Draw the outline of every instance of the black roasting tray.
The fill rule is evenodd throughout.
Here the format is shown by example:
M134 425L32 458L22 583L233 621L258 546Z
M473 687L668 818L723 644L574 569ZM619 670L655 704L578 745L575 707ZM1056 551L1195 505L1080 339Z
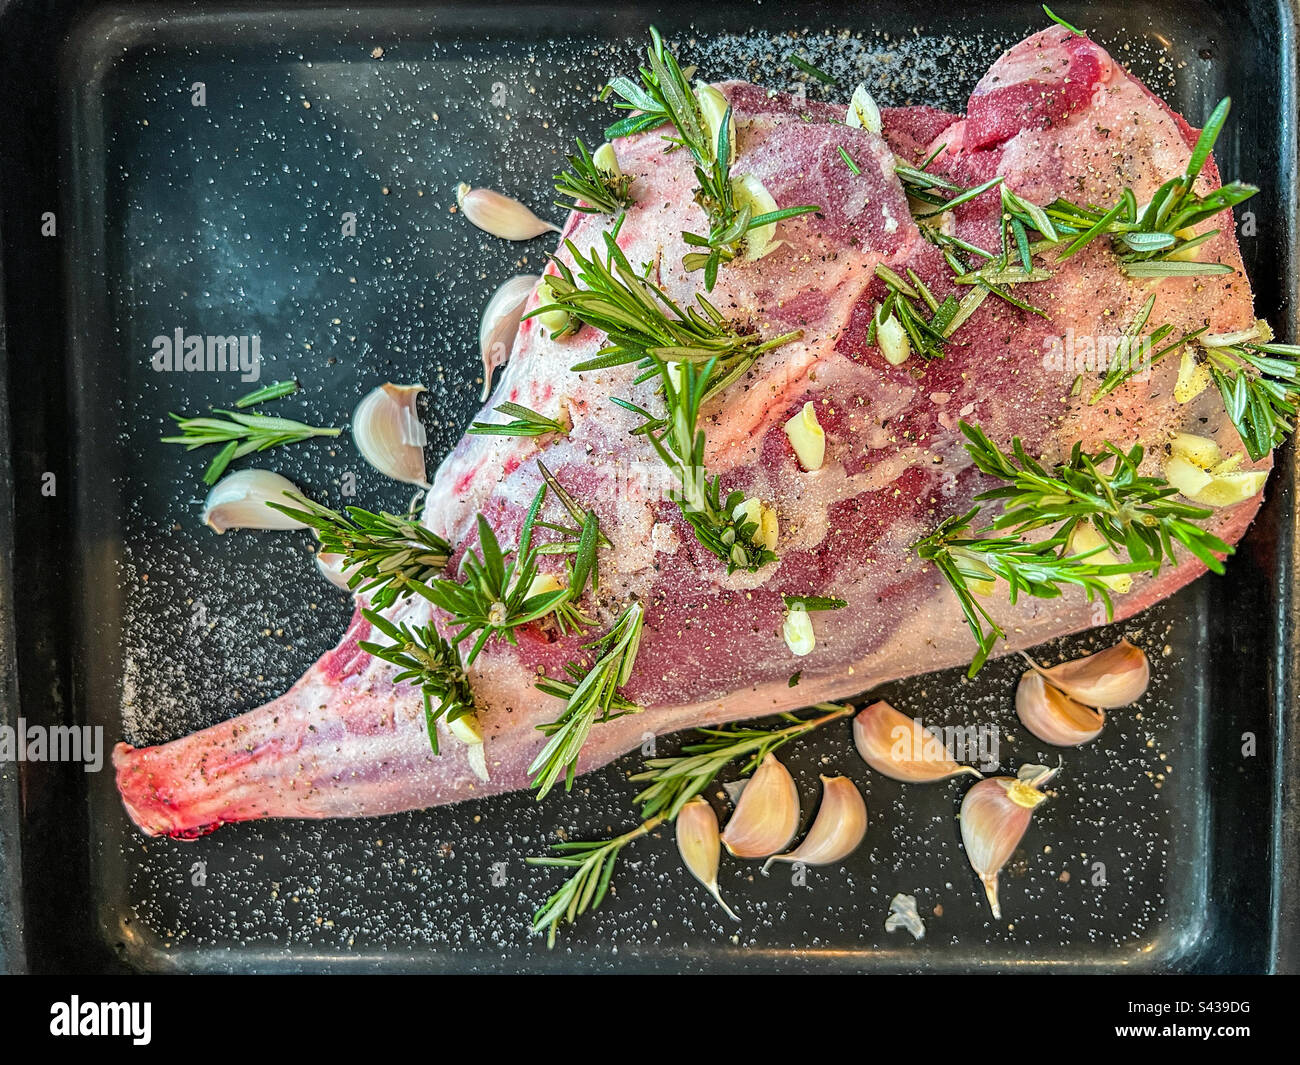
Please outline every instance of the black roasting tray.
M198 521L200 460L157 442L167 411L222 405L237 388L217 374L154 374L149 339L170 330L262 336L266 381L297 375L306 389L281 407L286 414L342 425L363 389L385 379L427 382L431 462L452 445L477 405L477 311L500 279L539 266L547 247L493 242L447 214L458 179L516 189L541 208L562 147L577 133L594 145L610 112L591 99L608 73L630 69L653 21L710 75L789 85L789 51L874 81L885 104L932 103L956 109L999 50L1045 23L1037 4L456 3L377 7L277 3L149 5L19 1L0 4L0 182L4 301L0 319L0 697L4 723L101 725L106 741L160 742L253 706L282 690L341 633L351 605L313 574L302 534L212 536ZM1086 651L1128 632L1152 654L1157 681L1138 709L1115 712L1102 741L1067 756L1056 799L1042 808L1003 882L1004 923L991 922L957 840L958 784L907 791L866 771L840 726L788 752L809 805L824 767L852 775L866 790L873 822L866 844L842 867L810 870L804 885L727 862L722 888L744 920L730 923L684 875L666 832L627 851L613 898L548 951L527 920L559 877L524 866L563 830L572 839L630 826L634 753L543 805L522 794L375 820L237 824L193 843L143 839L126 821L109 772L38 762L0 764L0 971L1079 971L1297 971L1297 678L1295 458L1285 447L1261 512L1224 579L1206 577L1132 622L1062 642L1048 654ZM1129 2L1063 8L1195 124L1227 93L1235 106L1217 153L1223 173L1259 184L1240 243L1262 313L1296 339L1296 11L1292 3ZM1003 725L1002 767L1051 756L1014 724L1010 695L1019 666L1004 660L968 684L954 671L891 685L882 694L934 721ZM360 501L396 510L405 492L366 471L346 437L284 449L274 464L319 498L335 498L344 473L357 474ZM882 929L894 893L916 894L930 931L921 943ZM339 236L343 211L357 212L360 239ZM207 107L191 106L193 83L205 83Z

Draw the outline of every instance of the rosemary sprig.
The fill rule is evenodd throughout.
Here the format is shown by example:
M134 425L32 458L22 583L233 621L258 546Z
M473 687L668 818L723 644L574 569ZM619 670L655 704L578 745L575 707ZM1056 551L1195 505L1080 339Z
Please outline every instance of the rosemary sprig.
M907 333L913 351L923 359L936 359L945 358L944 344L955 328L954 323L962 305L950 294L941 303L913 270L908 271L910 283L881 263L877 263L875 275L886 283L889 293L868 327L866 341L869 345L875 343L878 328L893 315ZM924 303L925 311L917 304Z
M820 713L814 717L802 718L792 713L779 715L790 725L777 730L742 727L698 729L701 741L683 746L679 755L672 757L647 759L645 771L630 777L631 781L647 784L633 801L641 804L641 817L647 820L660 815L672 821L688 801L705 790L728 764L744 759L739 772L743 776L755 770L766 756L791 741L853 712L853 707L821 702L812 708Z
M619 855L624 847L673 819L688 800L706 789L728 764L744 758L741 774L752 772L766 755L794 739L853 712L853 707L819 703L814 709L823 712L812 718L801 718L794 714L780 715L792 724L777 730L734 728L700 730L702 742L684 747L679 757L647 760L648 770L630 779L651 782L634 800L642 804L642 824L610 840L566 842L553 845L556 855L526 859L531 865L575 869L575 873L534 913L533 930L547 929L548 946L553 948L560 923L572 923L584 913L598 907L607 894Z
M440 753L436 724L441 719L451 722L475 713L474 698L457 648L442 637L432 622L419 627L390 622L378 609L364 609L361 614L391 641L388 645L369 641L359 641L358 646L369 654L397 666L399 671L394 678L395 683L409 682L421 689L428 737L433 753Z
M789 62L797 69L828 85L834 85L838 83L837 79L796 54L793 53L787 57Z
M442 572L452 552L451 545L413 519L384 512L375 513L356 507L347 507L340 513L297 494L286 493L294 505L270 502L266 505L306 524L316 532L322 553L343 556L342 570L350 572L348 588L371 596L372 606L382 610L399 599L409 596L414 587L426 585Z
M235 401L236 408L243 409L271 400L284 397L295 393L298 389L298 383L294 380L277 382L249 393Z
M1028 455L1019 438L1014 438L1010 455L997 447L980 428L963 421L960 427L967 440L966 446L979 470L1004 482L1004 486L975 496L977 504L1001 502L1001 514L977 530L974 521L983 514L981 504L961 516L950 516L930 535L912 545L920 558L933 563L955 592L978 648L968 675L976 674L1004 632L974 595L991 591L996 578L1007 580L1012 605L1021 593L1041 598L1057 598L1066 584L1083 588L1089 600L1100 598L1113 616L1107 578L1135 572L1157 573L1164 562L1174 563L1176 542L1215 572L1223 573L1223 564L1215 553L1232 554L1233 548L1196 524L1213 512L1174 500L1178 491L1162 479L1138 474L1144 450L1136 445L1126 452L1109 443L1097 454L1088 454L1076 443L1068 460L1048 469ZM1090 551L1073 554L1068 552L1074 528L1086 521L1106 543ZM1087 561L1092 556L1106 550L1126 553L1129 561L1101 564ZM1027 542L1024 535L1051 526L1048 537Z
M604 841L574 841L554 844L552 849L561 853L551 856L527 858L528 864L551 867L572 868L577 870L536 912L532 920L535 932L546 927L548 947L554 948L560 922L574 923L579 916L600 906L608 891L619 854L626 845L650 833L664 821L663 816L646 821L618 837Z
M475 421L467 431L469 435L521 436L530 437L554 433L567 436L568 428L556 420L546 417L524 406L511 402L507 402L494 407L496 411L514 418L516 420L500 424Z
M715 138L695 92L674 55L667 50L659 32L651 26L651 43L647 50L648 65L639 68L640 84L626 77L615 77L604 89L601 97L618 96L617 108L641 112L615 124L605 132L609 139L670 124L677 135L667 138L673 146L685 147L693 157L697 186L694 197L710 222L707 234L683 233L683 239L692 246L708 250L688 253L682 260L686 270L703 270L706 290L713 290L719 268L743 252L747 232L799 215L819 211L821 207L805 205L755 214L749 202L738 203L730 171L734 147L729 136L733 113L728 105Z
M472 636L475 638L465 662L471 665L490 638L501 638L513 645L516 641L514 629L545 617L567 600L576 600L585 590L586 574L582 585L530 594L541 552L533 542L534 527L547 491L545 482L539 489L522 526L517 549L503 550L491 525L481 513L477 518L479 553L467 550L461 562L461 580L443 579L407 586L446 612L458 630L452 642L457 646ZM589 538L586 554L575 544L590 574L594 568L595 532ZM587 512L594 530L595 513Z
M1089 400L1090 404L1094 404L1139 373L1149 369L1166 356L1207 331L1208 325L1168 343L1164 343L1174 331L1174 327L1167 323L1157 328L1143 341L1140 335L1152 312L1156 297L1152 294L1122 335L1109 361L1104 378Z
M557 206L586 213L603 213L613 215L633 205L635 200L630 192L633 176L611 172L597 165L592 154L579 137L576 141L577 154L567 156L570 168L556 175L554 188L562 196L570 198L571 202L556 202Z
M707 391L709 397L746 372L760 355L802 337L802 330L795 330L766 341L754 328L729 321L702 293L696 296L697 305L682 309L663 290L633 268L611 233L604 233L605 256L603 260L594 251L587 257L571 242L565 242L578 273L556 258L558 273L547 280L555 302L536 309L532 315L557 307L606 334L606 344L594 357L572 367L578 372L635 363L643 370L638 382L656 376L656 361L713 363L716 373L710 380Z
M1211 378L1220 391L1228 414L1252 459L1258 461L1280 444L1295 430L1300 387L1300 346L1279 344L1248 342L1223 346L1203 346L1201 357L1207 363Z
M709 480L704 463L707 437L699 425L700 406L708 394L714 373L714 360L700 365L693 362L680 362L676 373L670 372L669 364L657 359L666 412L661 418L630 402L614 399L614 403L644 418L634 433L644 435L678 482L668 493L703 546L727 564L728 574L742 568L752 573L777 558L774 552L754 541L757 524L736 513L744 498L744 492L732 491L724 501L720 494L720 479L716 476Z
M555 721L537 726L549 739L528 769L540 801L563 776L566 792L572 787L581 750L593 726L642 709L620 696L618 689L628 681L636 660L644 619L644 607L635 601L625 609L607 633L583 645L584 649L598 650L599 654L594 664L585 671L571 663L568 670L573 682L544 677L535 685L545 693L566 699L568 705Z
M183 444L190 450L213 444L223 445L206 470L203 481L211 486L219 479L231 461L251 453L320 436L337 437L342 429L315 427L287 419L217 409L212 413L225 415L225 418L186 418L171 412L170 417L177 422L181 435L163 437L161 442Z

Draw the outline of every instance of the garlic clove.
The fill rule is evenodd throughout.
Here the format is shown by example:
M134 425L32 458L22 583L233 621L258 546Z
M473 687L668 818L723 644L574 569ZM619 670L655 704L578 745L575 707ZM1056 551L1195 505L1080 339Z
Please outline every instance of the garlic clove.
M352 434L359 451L368 463L384 475L396 480L428 488L424 452L426 435L416 409L417 396L426 389L421 385L401 385L387 383L371 391L358 405L352 418Z
M900 365L909 358L911 353L910 340L905 329L892 313L888 317L880 318L883 307L877 310L876 321L876 342L887 362L895 366Z
M470 712L459 716L447 722L449 732L465 746L469 766L479 780L485 783L490 779L486 763L484 739L479 719L476 713Z
M779 528L775 509L754 497L749 497L733 508L732 517L741 524L754 523L755 529L751 536L752 541L774 551L776 547L779 533Z
M790 651L797 656L806 656L815 648L815 635L809 615L804 604L798 603L791 606L787 612L783 622L782 635Z
M1162 471L1165 478L1178 492L1189 499L1193 499L1213 481L1213 477L1204 469L1181 455L1175 454L1165 462Z
M523 204L494 190L473 188L464 182L457 186L457 203L464 216L475 226L495 236L512 241L528 240L547 232L560 232L560 227L539 218Z
M1102 730L1105 719L1105 712L1084 706L1046 682L1039 673L1031 670L1023 674L1016 692L1016 713L1023 725L1038 739L1055 746L1080 746L1096 738Z
M880 110L864 83L860 83L853 92L845 121L848 126L865 129L877 135L881 135L883 124Z
M212 487L205 499L203 521L219 534L233 528L244 528L264 530L281 530L307 528L304 523L266 505L270 502L283 503L285 492L300 494L292 482L278 474L263 469L245 469L229 474Z
M716 153L719 133L729 105L728 100L719 90L704 82L698 81L694 91L707 127L710 148ZM737 155L737 129L733 113L728 124L729 157L727 161L729 166L735 162Z
M972 867L980 877L994 918L1001 919L998 891L998 874L1019 844L1031 820L1033 809L1047 797L1038 789L1057 772L1041 766L1023 766L1017 777L995 777L979 781L967 791L961 806L960 827L963 844Z
M618 161L616 151L612 142L605 141L593 154L593 162L596 167L615 178L623 176L623 172Z
M1198 396L1210 386L1212 379L1208 364L1198 359L1189 347L1184 347L1180 359L1179 370L1174 389L1174 399L1180 404L1185 404Z
M784 428L802 468L810 473L821 468L825 458L825 434L817 417L815 405L809 400L802 409L787 421Z
M1179 432L1174 434L1170 440L1169 447L1171 454L1179 456L1201 469L1209 469L1221 461L1222 457L1221 449L1213 439L1193 434Z
M846 777L827 777L823 775L821 779L823 787L822 801L813 823L803 841L792 851L770 857L763 867L765 873L773 861L800 862L809 865L826 865L840 862L854 851L861 843L867 830L868 818L866 805L856 785Z
M686 803L678 813L675 826L677 846L684 865L709 892L727 914L735 920L740 919L721 897L717 880L720 857L720 841L718 819L711 805L697 795Z
M484 377L481 401L487 400L494 371L509 358L519 327L525 303L540 279L539 275L517 275L503 283L492 296L482 314L479 335L480 354L484 367Z
M1098 565L1117 565L1120 561L1097 530L1085 519L1075 525L1071 532L1066 545L1066 553L1070 555L1079 554L1087 554L1087 562ZM1124 594L1131 590L1133 583L1132 574L1122 573L1098 577L1100 581L1117 593Z
M547 330L552 339L559 339L569 333L573 327L573 321L568 311L559 305L535 315L540 325ZM555 303L555 296L548 280L544 277L539 287L539 307Z
M764 505L761 515L760 528L756 538L770 551L775 552L779 539L779 524L778 517L775 507Z
M859 753L871 768L892 779L910 783L928 782L946 779L963 773L981 777L977 769L957 763L940 735L898 711L885 701L879 701L866 707L856 715L853 724L854 743Z
M753 174L745 174L731 180L734 203L737 208L750 207L752 218L778 210L776 200ZM744 256L746 260L757 260L777 249L783 242L776 239L777 223L773 222L748 230L745 235L745 249Z
M789 772L772 754L768 754L747 784L721 837L722 841L731 855L742 858L765 858L782 850L792 841L798 828L799 806L797 788Z
M1140 649L1124 638L1120 643L1100 652L1048 668L1041 667L1027 655L1023 655L1034 669L1050 684L1085 706L1107 709L1125 706L1137 700L1147 689L1150 677L1148 659Z
M1255 470L1224 473L1213 476L1210 482L1192 497L1194 502L1213 507L1224 507L1234 505L1254 497L1262 490L1267 479L1269 470Z
M337 587L344 590L351 590L349 581L358 566L344 567L345 556L341 554L324 552L317 552L315 558L318 569L329 581Z

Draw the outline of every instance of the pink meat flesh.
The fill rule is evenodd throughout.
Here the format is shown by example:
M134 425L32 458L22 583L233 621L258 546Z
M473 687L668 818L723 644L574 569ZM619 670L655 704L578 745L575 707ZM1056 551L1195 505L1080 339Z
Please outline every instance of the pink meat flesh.
M1182 406L1173 400L1174 358L1095 405L1070 395L1075 373L1043 366L1052 337L1116 336L1154 292L1152 322L1228 333L1253 323L1252 297L1227 215L1201 254L1236 268L1222 277L1127 280L1101 240L1024 293L1052 316L1044 321L991 297L955 335L945 360L891 367L866 340L866 325L885 288L873 277L876 264L915 270L940 297L954 290L947 266L919 233L894 170L894 152L913 163L943 145L932 168L968 185L995 175L1027 200L1113 203L1126 185L1143 201L1185 166L1195 132L1094 43L1052 28L1004 53L974 90L965 120L926 108L886 110L884 138L841 124L842 108L815 105L801 115L794 100L744 83L722 84L740 124L735 172L756 174L782 207L815 202L823 211L780 224L781 247L764 258L726 265L711 298L716 307L770 335L802 328L803 338L765 356L707 414L708 468L732 488L776 503L781 527L778 562L757 573L727 575L662 496L667 471L631 430L638 420L608 402L611 394L654 405L651 385L634 385L628 368L575 375L569 367L599 350L603 338L590 328L556 342L527 320L488 408L509 399L573 423L567 439L464 437L437 472L424 523L456 544L473 546L475 514L481 510L510 543L539 484L539 455L575 496L596 509L616 547L602 554L599 611L607 621L633 596L646 606L645 634L628 693L645 711L593 728L579 767L589 771L640 743L643 735L768 714L859 693L880 682L969 662L973 646L953 595L908 546L991 485L972 468L956 426L966 417L1004 444L1019 434L1033 453L1058 461L1074 442L1144 444L1154 472L1172 430L1212 436L1228 454L1242 449L1214 389ZM555 675L582 652L547 623L520 632L518 647L492 643L474 665L472 680L486 737L487 784L472 773L463 745L448 736L432 755L417 694L357 647L369 625L357 615L344 638L287 693L265 706L161 747L116 749L117 783L131 817L146 833L191 837L230 822L256 818L366 816L435 805L528 786L527 768L545 741L535 727L558 716L562 705L533 687L539 669ZM617 154L638 195L617 240L633 264L650 263L661 285L682 304L692 300L701 276L682 271L680 233L704 225L686 152L665 153L658 132L620 141ZM1080 594L991 606L1012 638L1000 651L1032 645L1102 620ZM815 615L816 649L795 659L782 639L783 594L841 596L849 608ZM813 401L827 438L827 462L815 473L802 472L781 427L807 401ZM1187 556L1117 599L1118 616L1128 617L1190 582L1204 568ZM956 234L986 248L997 240L998 195L994 192L954 212ZM1230 543L1244 534L1259 498L1216 512L1209 527ZM584 250L598 243L608 218L574 213L563 235ZM428 609L418 598L390 609L394 618L421 622ZM1212 162L1200 181L1205 189L1219 182ZM854 176L838 152L848 150L862 173Z

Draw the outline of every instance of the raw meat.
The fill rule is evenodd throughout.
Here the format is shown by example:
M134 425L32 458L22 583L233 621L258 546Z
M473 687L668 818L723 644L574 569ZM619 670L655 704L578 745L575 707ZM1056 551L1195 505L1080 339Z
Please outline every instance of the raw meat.
M990 298L956 334L945 360L891 367L866 340L866 322L885 291L873 268L914 269L940 296L953 290L946 265L917 229L894 171L894 151L913 163L942 145L934 169L969 185L996 174L1027 200L1112 203L1127 185L1141 202L1185 165L1194 131L1094 43L1054 27L1015 46L979 81L965 120L926 108L886 110L884 138L840 124L843 108L812 105L801 115L794 99L739 82L722 84L741 126L735 172L756 174L781 206L816 203L823 212L781 223L782 247L759 261L726 265L711 300L769 335L802 328L803 338L767 355L707 413L708 467L732 487L777 503L781 526L780 561L755 574L727 575L662 496L667 471L639 438L627 435L637 419L608 402L611 394L654 403L650 385L634 386L630 369L574 374L569 368L602 346L591 327L557 342L528 320L488 408L507 399L573 422L567 439L465 437L438 470L423 521L454 544L473 547L475 514L481 510L509 544L539 483L539 455L577 498L596 509L615 549L602 553L600 611L606 621L632 596L646 605L645 635L628 693L646 712L594 727L580 761L585 772L640 744L643 735L756 716L856 694L886 680L967 663L974 649L951 591L908 548L989 484L972 468L956 428L964 416L1004 444L1019 434L1034 453L1059 460L1076 440L1148 445L1152 470L1171 429L1213 436L1228 454L1241 446L1214 390L1181 407L1172 399L1173 358L1096 405L1070 396L1075 371L1046 368L1043 357L1053 338L1116 336L1154 291L1153 322L1226 333L1253 323L1252 300L1228 216L1202 254L1236 268L1223 277L1129 281L1099 241L1032 289L1032 300L1052 314L1049 322ZM527 786L527 768L545 740L535 727L558 716L562 704L532 686L539 669L557 676L580 642L545 625L522 631L518 648L494 643L475 663L472 680L485 730L490 783L477 780L458 741L444 738L440 757L430 752L417 693L356 647L370 627L358 615L343 639L284 696L261 708L161 747L115 750L118 785L131 817L147 833L188 837L249 818L363 816L446 803ZM633 264L651 263L662 286L683 304L700 288L700 275L683 272L680 232L702 226L686 152L665 153L658 132L620 141L617 154L639 197L617 239ZM1028 646L1102 621L1080 594L992 607L1012 637L1002 650ZM782 640L782 593L840 596L849 608L815 615L816 649L797 660ZM781 426L810 399L827 434L827 463L815 473L801 472ZM1118 599L1119 617L1133 615L1204 572L1186 557ZM956 211L956 233L987 248L997 238L996 192ZM1259 498L1216 513L1209 526L1229 543L1243 535ZM608 218L574 213L563 234L582 250L598 242ZM418 599L391 608L393 617L423 621L428 606ZM1200 181L1207 189L1219 181L1212 161ZM839 146L851 152L861 176L844 165Z

